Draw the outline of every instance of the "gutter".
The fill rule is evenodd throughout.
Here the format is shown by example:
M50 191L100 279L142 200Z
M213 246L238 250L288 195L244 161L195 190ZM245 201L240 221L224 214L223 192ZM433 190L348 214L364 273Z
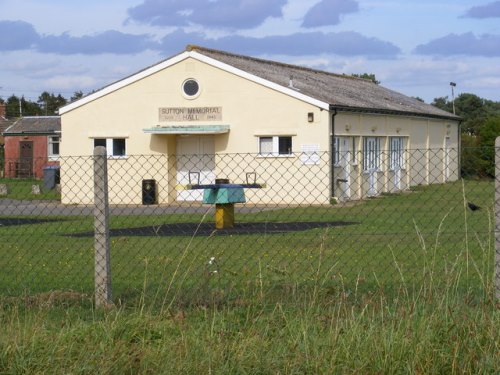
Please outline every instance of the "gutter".
M352 112L361 113L377 114L386 115L393 115L415 117L442 119L456 121L460 121L463 119L461 117L450 114L449 116L444 115L426 114L427 113L412 112L393 110L389 110L374 108L365 108L333 105L330 105L330 111Z

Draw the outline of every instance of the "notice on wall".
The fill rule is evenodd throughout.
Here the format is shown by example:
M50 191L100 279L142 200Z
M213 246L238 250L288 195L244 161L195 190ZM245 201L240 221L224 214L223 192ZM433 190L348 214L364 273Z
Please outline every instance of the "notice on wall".
M203 121L222 121L222 107L167 107L163 108L159 108L159 122L180 122Z
M320 148L318 144L302 144L301 147L301 152L300 159L303 164L308 165L315 165L320 163L320 159L319 150Z

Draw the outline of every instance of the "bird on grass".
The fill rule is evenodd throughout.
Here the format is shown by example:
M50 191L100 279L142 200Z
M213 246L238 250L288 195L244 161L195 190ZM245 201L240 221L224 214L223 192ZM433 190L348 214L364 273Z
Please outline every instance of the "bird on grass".
M468 202L467 205L469 209L473 211L479 210L482 208L480 207L475 204L471 202Z

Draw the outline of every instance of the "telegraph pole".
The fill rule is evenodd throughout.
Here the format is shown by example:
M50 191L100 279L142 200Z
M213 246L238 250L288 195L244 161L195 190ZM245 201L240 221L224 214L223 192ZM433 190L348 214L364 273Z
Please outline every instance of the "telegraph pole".
M454 99L455 101L454 94L454 88L456 87L456 83L454 82L450 82L451 89L452 93L452 104L453 112L454 116L456 114L455 111L455 106Z

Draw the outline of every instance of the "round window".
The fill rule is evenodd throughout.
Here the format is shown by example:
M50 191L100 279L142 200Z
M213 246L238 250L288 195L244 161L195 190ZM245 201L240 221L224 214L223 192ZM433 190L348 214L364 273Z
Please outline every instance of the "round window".
M199 92L199 85L197 81L193 79L187 79L183 84L183 91L185 95L191 97L196 96Z

